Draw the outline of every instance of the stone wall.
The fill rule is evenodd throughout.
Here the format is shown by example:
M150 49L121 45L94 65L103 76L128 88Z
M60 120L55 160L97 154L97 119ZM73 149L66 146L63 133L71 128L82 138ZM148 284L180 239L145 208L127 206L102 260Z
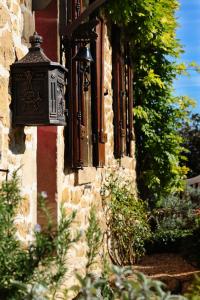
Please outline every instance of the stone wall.
M37 137L35 128L28 127L14 128L11 121L11 114L9 106L11 101L10 86L10 65L21 58L27 53L28 39L34 30L34 19L31 8L32 0L1 0L0 3L0 169L8 169L10 174L19 168L18 172L21 182L22 188L22 192L25 197L19 212L21 218L18 218L17 225L18 231L21 239L25 241L29 236L30 224L34 224L36 221L36 147ZM5 173L0 172L0 181L5 179Z

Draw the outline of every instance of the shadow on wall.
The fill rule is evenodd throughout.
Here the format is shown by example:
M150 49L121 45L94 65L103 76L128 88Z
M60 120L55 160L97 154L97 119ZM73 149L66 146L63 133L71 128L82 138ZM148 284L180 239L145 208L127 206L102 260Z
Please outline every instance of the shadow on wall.
M19 154L24 154L25 150L25 140L26 136L24 132L24 128L23 126L21 127L11 127L9 131L9 148L12 153L16 155Z
M12 116L11 117L11 122L9 130L9 149L12 153L16 155L19 154L24 154L25 150L25 142L26 136L24 132L24 126L14 126L12 123ZM11 99L11 102L9 106L11 113L12 111L13 105L11 89L12 89L11 84L12 84L11 79L11 77L10 76L8 88L9 92L9 95ZM16 62L17 60L17 55L16 57ZM10 114L12 115L12 113Z

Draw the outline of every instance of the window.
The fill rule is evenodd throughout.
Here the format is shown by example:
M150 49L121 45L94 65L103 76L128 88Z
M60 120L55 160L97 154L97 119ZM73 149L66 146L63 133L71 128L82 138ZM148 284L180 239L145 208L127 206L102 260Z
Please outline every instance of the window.
M104 67L103 63L104 59L104 25L103 20L100 20L96 27L97 39L90 44L91 50L94 61L91 66L91 75L88 79L90 82L90 87L88 91L84 90L84 80L85 80L80 63L73 59L77 53L80 46L82 46L82 42L76 43L73 41L67 41L66 64L69 72L68 77L68 82L66 95L67 99L67 106L66 104L68 119L65 134L65 158L66 166L69 167L78 169L86 166L93 165L97 167L102 167L105 163L105 148L106 136L104 128ZM68 3L67 12L68 14L67 19L73 22L80 14L82 10L82 2L71 0Z
M124 156L132 156L132 151L131 142L133 139L133 73L130 60L130 51L128 42L122 42L120 37L121 33L119 28L113 25L112 32L112 48L113 90L113 100L114 122L114 154L116 158L120 158Z

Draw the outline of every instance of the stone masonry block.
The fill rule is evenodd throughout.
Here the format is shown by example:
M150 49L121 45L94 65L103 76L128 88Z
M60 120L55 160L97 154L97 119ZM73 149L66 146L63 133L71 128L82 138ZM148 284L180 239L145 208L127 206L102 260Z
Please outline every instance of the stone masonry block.
M27 195L24 195L22 202L20 204L18 211L18 213L24 216L28 216L30 213L30 196L26 194Z
M4 27L8 22L9 27L10 25L10 17L9 12L6 8L1 2L0 5L0 29L4 28Z
M67 188L65 188L62 193L62 203L69 202L71 198L71 193L69 189Z
M81 200L82 195L82 191L79 189L78 189L74 191L73 190L72 195L71 202L74 204L79 204Z
M0 76L0 97L1 109L0 107L1 111L1 116L5 118L6 117L8 117L9 110L8 87L8 79L6 78L4 78Z
M8 70L9 70L10 66L15 60L14 44L13 43L12 34L11 32L7 30L8 31L4 31L0 37L0 64Z
M29 38L32 34L33 36L34 31L34 27L33 16L28 9L25 8L23 11L23 18L24 22L23 31L22 37L27 44L29 43Z
M3 148L3 129L0 122L0 164L2 162Z

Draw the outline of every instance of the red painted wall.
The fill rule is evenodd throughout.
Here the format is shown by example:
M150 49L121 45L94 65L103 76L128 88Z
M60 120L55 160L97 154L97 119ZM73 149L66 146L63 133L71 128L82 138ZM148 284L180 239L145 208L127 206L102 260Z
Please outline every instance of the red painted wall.
M49 126L45 127L38 127L37 132L37 140L38 138L37 147L37 190L39 194L43 191L46 191L48 195L48 207L52 214L54 220L57 221L57 204L55 198L57 190L56 167L56 155L57 149L56 145L57 135L57 127L53 126ZM52 2L46 9L35 14L36 30L43 38L43 42L42 47L45 53L50 59L54 61L58 61L58 54L57 43L58 39L57 26L57 0L53 0ZM43 215L38 208L38 223L44 223Z

